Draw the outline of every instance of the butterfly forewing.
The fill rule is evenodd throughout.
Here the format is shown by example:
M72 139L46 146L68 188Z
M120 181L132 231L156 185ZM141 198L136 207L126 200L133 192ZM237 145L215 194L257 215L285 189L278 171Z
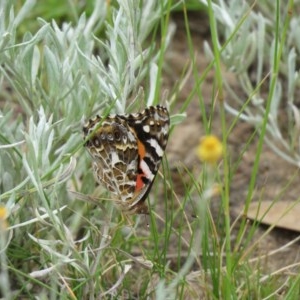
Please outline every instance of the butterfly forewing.
M169 115L167 109L161 106L154 107L150 107L140 113L126 116L129 126L135 131L138 142L138 173L136 189L136 197L133 198L131 205L133 206L140 201L144 201L149 192L160 164L168 140L169 124Z
M122 210L131 213L147 213L148 209L144 202L149 192L158 169L167 143L169 128L169 115L167 109L161 106L153 106L145 109L143 112L134 114L109 116L104 120L98 116L90 121L83 129L86 141L85 145L93 159L93 166L96 180L117 196L116 203L120 206Z

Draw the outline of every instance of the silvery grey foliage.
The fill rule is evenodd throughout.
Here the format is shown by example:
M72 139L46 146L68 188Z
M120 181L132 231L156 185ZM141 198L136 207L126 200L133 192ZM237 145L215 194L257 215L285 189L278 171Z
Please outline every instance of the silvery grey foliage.
M97 274L99 261L111 240L109 226L103 226L98 250L94 253L88 246L78 252L77 244L88 239L91 235L89 230L77 241L72 231L76 232L80 224L82 206L72 199L67 190L77 188L79 192L92 190L90 164L83 152L81 131L83 119L110 110L121 113L126 112L134 105L138 108L150 105L157 101L154 97L159 74L157 62L159 57L164 54L165 48L156 49L153 43L148 47L144 46L146 40L162 17L169 1L148 1L118 0L116 7L110 6L110 1L102 0L95 0L93 10L89 18L83 13L77 23L67 23L59 24L54 20L47 22L41 18L37 19L39 26L36 32L27 32L20 38L18 28L34 8L36 1L27 0L17 14L12 1L0 1L0 82L1 86L0 127L0 204L5 206L14 223L7 226L10 232L17 231L19 237L29 238L32 243L41 249L39 254L42 270L32 270L29 276L49 279L53 294L62 287L56 279L65 277L64 271L70 268L77 270L79 275L75 280L80 281ZM7 269L0 268L0 286L2 295L9 299L12 295L8 281ZM4 250L11 241L1 234L0 248ZM97 286L86 286L86 295L97 294ZM145 96L140 84L148 80L150 89ZM6 263L5 251L2 251L1 264ZM34 236L32 228L39 231L39 237ZM70 209L76 212L70 218ZM171 40L168 34L166 41ZM51 256L51 264L47 264Z

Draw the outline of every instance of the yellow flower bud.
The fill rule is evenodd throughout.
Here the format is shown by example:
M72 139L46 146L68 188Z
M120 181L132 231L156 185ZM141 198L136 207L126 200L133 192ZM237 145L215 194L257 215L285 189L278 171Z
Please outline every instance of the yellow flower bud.
M0 204L0 230L3 230L7 228L7 224L6 219L8 216L7 208L5 206L1 206Z
M209 135L202 138L198 147L197 148L197 155L200 160L207 163L214 164L221 158L223 151L222 143L220 141L216 136L212 135Z

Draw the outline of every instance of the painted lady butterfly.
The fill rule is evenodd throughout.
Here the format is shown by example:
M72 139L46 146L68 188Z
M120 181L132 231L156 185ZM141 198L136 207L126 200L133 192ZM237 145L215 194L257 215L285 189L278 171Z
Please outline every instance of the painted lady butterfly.
M150 190L159 167L167 142L170 122L168 112L166 108L159 105L149 107L140 113L121 115L111 115L104 119L98 116L90 120L83 129L86 147L93 159L93 167L96 180L101 183L110 191L117 196L116 203L124 212L131 214L148 214L148 208L145 202L147 196Z

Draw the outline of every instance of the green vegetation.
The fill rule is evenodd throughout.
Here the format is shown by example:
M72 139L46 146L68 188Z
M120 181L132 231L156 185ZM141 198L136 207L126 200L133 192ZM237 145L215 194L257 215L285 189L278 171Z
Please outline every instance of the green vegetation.
M111 1L105 0L85 1L26 1L0 1L0 277L0 298L9 299L243 299L298 299L300 294L300 277L297 272L286 275L291 266L272 272L264 268L264 258L255 250L258 242L252 239L259 225L255 222L249 224L244 217L255 195L261 155L265 143L289 164L299 166L300 160L298 149L300 116L295 101L299 80L297 70L300 47L299 28L300 18L296 12L300 7L292 1L262 1L251 6L244 1L192 1L187 5L182 1L127 0ZM198 102L206 134L213 133L214 110L219 111L222 125L219 132L223 148L223 158L220 164L201 163L201 173L184 167L174 170L184 186L184 197L178 195L172 177L173 170L168 162L168 149L148 201L151 208L150 215L124 217L112 204L111 194L95 183L91 166L91 159L83 147L82 126L87 119L97 114L136 112L147 106L158 104L168 105L171 117L171 137L174 130L186 118L186 110L195 98ZM166 97L164 82L167 54L171 53L175 30L171 15L180 13L185 25L189 58L186 67ZM230 210L231 186L235 173L254 136L258 136L258 145L249 183L241 201L245 203L244 216L232 221ZM204 72L199 74L197 56L202 49L194 49L189 12L209 15L210 41L204 44L204 53L209 62ZM231 162L228 146L228 136L241 119L255 127L255 134L245 143L238 159ZM211 92L211 111L206 110L201 87L213 70L214 88ZM287 133L282 134L277 120L283 105L287 111ZM211 215L210 200L217 194L220 199L220 212L216 218ZM192 77L193 83L187 96L182 102L177 97ZM224 71L231 72L240 89L234 90ZM193 207L193 214L185 207ZM288 183L282 182L282 191Z

